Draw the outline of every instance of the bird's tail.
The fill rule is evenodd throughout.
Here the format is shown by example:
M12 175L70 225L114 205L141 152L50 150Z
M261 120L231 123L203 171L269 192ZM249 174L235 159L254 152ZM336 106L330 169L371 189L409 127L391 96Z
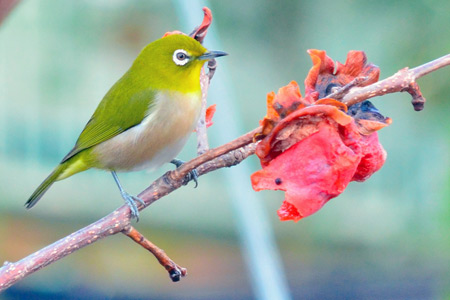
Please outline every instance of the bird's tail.
M61 180L70 176L74 174L88 169L87 165L86 165L82 159L73 157L75 158L64 162L58 165L54 170L39 186L33 193L25 204L25 208L29 209L35 205L52 185L55 182Z
M25 204L25 208L29 209L35 205L40 199L44 194L58 178L61 173L63 173L67 166L64 164L60 164L55 169L39 186L33 193Z

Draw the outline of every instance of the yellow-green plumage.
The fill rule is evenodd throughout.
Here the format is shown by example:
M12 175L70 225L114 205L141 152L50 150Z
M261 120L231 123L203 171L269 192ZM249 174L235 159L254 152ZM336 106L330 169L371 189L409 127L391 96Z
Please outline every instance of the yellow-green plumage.
M42 196L55 181L64 179L76 173L92 168L106 169L112 171L130 171L145 168L156 168L174 158L179 152L194 128L199 117L201 103L200 72L205 60L226 54L219 52L209 52L199 43L190 37L182 35L170 35L151 43L143 49L130 68L111 88L100 103L79 137L74 147L48 177L36 190L25 204L30 209ZM184 53L187 58L183 60L177 58L180 51Z

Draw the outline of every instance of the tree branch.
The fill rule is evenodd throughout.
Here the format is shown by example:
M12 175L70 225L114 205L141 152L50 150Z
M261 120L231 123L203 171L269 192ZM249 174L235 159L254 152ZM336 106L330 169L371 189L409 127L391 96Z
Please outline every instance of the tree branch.
M74 252L103 238L121 232L128 236L155 255L171 276L178 270L181 276L187 271L177 265L157 247L146 239L130 225L130 212L128 206L123 205L108 215L94 223L34 253L15 263L6 262L0 270L0 291L5 289L27 276L56 261ZM195 168L200 176L221 168L237 165L249 156L254 154L257 142L254 142L254 136L262 131L260 126L244 135L222 146L212 149L184 164L174 171L170 171L159 178L138 195L146 204L139 206L139 211L182 186L184 177ZM404 68L389 78L365 87L354 87L347 90L343 100L348 106L373 97L403 91L414 92L421 97L419 89L414 80L450 64L450 54L411 70ZM172 279L180 278L175 275Z
M202 103L200 117L196 127L197 139L197 155L201 155L209 149L209 145L207 135L206 117L207 103L207 95L210 82L214 75L217 66L216 59L211 59L213 60L208 61L207 65L208 69L208 73L205 72L203 68L200 77L200 82L202 93Z
M135 240L130 234L130 213L128 205L123 205L108 215L94 223L34 253L15 263L5 262L2 268L0 268L0 291L4 290L25 277L58 260L88 245L108 236L121 232ZM254 154L255 144L253 143L245 147L241 147L252 142L251 132L229 143L215 149L210 150L203 155L198 157L183 165L179 169L168 172L155 181L146 189L138 195L145 203L146 207L175 190L182 186L184 177L189 171L196 167L199 176L200 176L220 168L232 166L238 164L250 155ZM141 205L138 210L142 210L145 207ZM167 263L162 263L165 267ZM144 246L148 251L150 249Z
M20 0L4 0L0 1L0 25L6 17L7 17L14 7L18 4Z
M185 268L181 267L172 261L167 255L164 251L148 240L132 226L128 226L121 232L129 237L134 241L152 253L163 267L167 270L172 281L177 282L183 277L187 275L187 271Z
M343 97L342 101L349 106L367 99L391 93L400 92L407 92L411 94L412 98L412 103L416 111L421 111L424 107L425 99L422 95L418 86L415 81L419 78L446 66L450 65L450 54L449 54L412 69L404 68L388 78L365 87L353 88Z

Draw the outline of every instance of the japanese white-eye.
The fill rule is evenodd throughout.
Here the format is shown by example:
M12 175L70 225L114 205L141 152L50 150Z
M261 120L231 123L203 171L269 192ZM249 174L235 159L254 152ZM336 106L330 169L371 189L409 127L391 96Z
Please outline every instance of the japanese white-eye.
M199 118L201 106L200 72L205 61L227 54L220 51L209 51L193 38L179 34L173 34L152 42L143 49L127 72L115 83L102 100L80 135L74 147L54 170L34 192L25 204L26 208L32 208L54 182L91 168L96 168L111 171L125 201L130 207L133 218L139 216L135 201L140 199L125 192L119 182L115 172L157 168L175 158L182 148L195 127Z

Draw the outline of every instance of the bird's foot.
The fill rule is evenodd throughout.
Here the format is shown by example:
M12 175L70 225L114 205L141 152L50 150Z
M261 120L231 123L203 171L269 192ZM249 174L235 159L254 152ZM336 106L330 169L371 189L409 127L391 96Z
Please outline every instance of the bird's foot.
M197 188L198 184L198 173L196 169L190 171L185 177L183 181L183 185L187 185L190 181L194 181L195 185L194 188Z
M125 203L129 206L131 213L131 219L136 218L136 222L140 221L139 220L139 211L137 206L136 203L137 202L142 203L140 204L145 205L145 203L143 200L136 196L131 195L124 191L122 192L121 193L122 197L125 201Z
M198 173L196 169L195 169L191 171L185 176L185 177L183 181L183 185L187 185L190 181L194 181L195 183L194 189L195 188L197 188L198 184ZM179 167L185 163L181 160L177 159L174 159L170 162L173 164L178 168Z

